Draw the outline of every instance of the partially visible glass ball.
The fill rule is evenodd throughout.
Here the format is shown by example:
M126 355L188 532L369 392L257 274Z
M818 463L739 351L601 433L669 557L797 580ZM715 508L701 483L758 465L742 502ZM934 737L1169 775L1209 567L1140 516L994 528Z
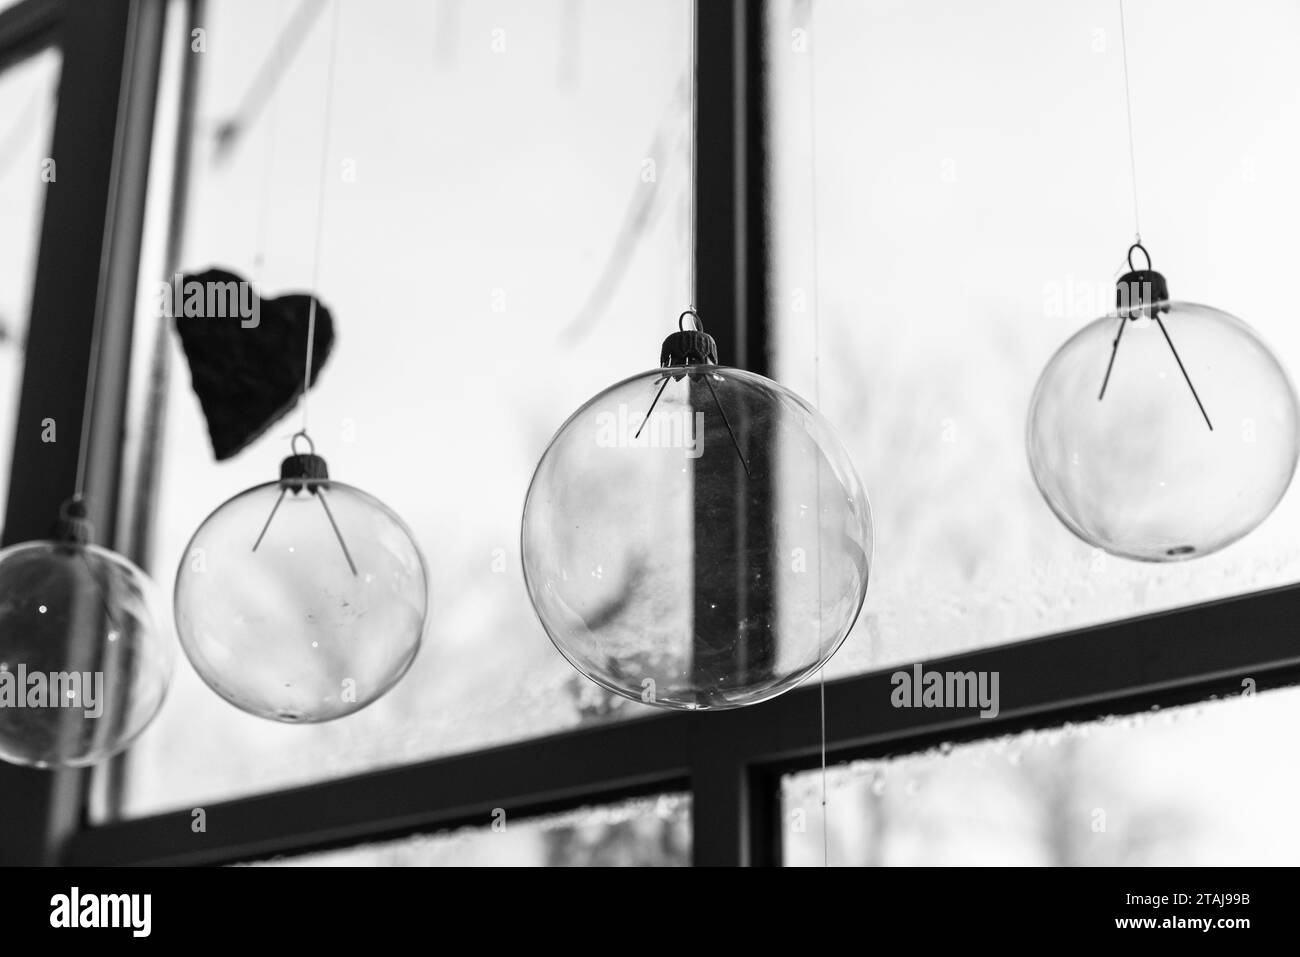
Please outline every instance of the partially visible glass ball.
M157 714L169 685L174 654L172 638L151 580L123 556L94 545L35 540L0 551L0 760L43 768L86 766L101 762L128 746Z
M427 579L424 560L408 528L396 514L369 493L329 479L270 482L250 489L222 504L198 528L183 555L175 586L175 616L182 647L202 679L229 703L258 716L289 723L323 722L356 712L385 694L408 670L420 647L427 610Z
M1296 466L1298 442L1297 397L1283 366L1249 326L1227 313L1201 305L1172 301L1158 314L1169 339L1149 312L1126 319L1103 399L1099 395L1121 319L1111 315L1088 324L1060 348L1043 371L1031 400L1027 438L1028 456L1035 481L1055 514L1081 539L1116 555L1147 561L1175 561L1207 555L1240 539L1265 519L1285 494ZM1170 345L1171 340L1214 428L1209 428Z
M583 674L609 690L635 700L671 709L727 709L765 701L793 687L824 664L845 640L859 612L867 589L873 532L867 496L844 447L820 414L795 394L762 376L731 368L703 364L649 371L611 387L580 408L557 433L541 459L527 494L522 523L522 554L526 585L539 618L556 647Z

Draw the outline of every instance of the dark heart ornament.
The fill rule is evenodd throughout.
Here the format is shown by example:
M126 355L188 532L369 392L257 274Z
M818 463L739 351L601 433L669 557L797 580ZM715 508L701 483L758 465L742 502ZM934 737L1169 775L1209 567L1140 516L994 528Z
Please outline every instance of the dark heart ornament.
M294 292L274 299L259 299L251 284L233 272L213 269L183 276L174 283L168 310L173 317L190 368L192 385L206 420L216 460L228 460L252 443L292 409L302 395L312 295ZM316 383L335 341L331 312L318 299L312 350L312 385Z

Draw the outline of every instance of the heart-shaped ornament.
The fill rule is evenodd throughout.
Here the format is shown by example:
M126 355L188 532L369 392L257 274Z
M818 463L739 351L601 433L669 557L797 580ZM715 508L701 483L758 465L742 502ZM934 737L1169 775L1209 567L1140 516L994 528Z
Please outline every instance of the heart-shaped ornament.
M200 401L217 461L227 460L252 443L292 409L302 395L312 295L294 292L272 299L260 299L250 282L233 273L215 268L199 273L176 277L169 287L170 302L163 305L174 320L191 373L192 388ZM335 341L331 312L317 299L312 352L312 383L314 387Z

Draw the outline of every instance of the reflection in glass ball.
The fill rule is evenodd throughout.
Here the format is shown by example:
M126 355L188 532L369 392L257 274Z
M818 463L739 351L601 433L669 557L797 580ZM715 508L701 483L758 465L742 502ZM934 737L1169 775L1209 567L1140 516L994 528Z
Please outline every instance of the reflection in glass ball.
M605 688L635 700L673 709L726 709L762 702L795 686L829 659L847 636L866 596L873 531L867 497L845 449L819 413L795 394L762 376L709 363L653 370L620 382L586 403L556 434L538 466L525 500L521 557L532 603L553 643L577 669Z
M220 506L199 527L182 557L175 588L176 623L182 646L201 678L222 697L247 712L278 721L298 723L327 721L358 711L386 693L408 671L421 643L427 607L427 578L422 555L403 521L382 503L359 489L329 479L284 479L248 489Z
M43 768L87 766L107 759L130 744L157 714L169 684L174 653L172 639L158 605L154 585L141 570L118 554L92 544L39 541L19 544L0 552L0 760Z
M1284 368L1248 325L1217 309L1183 302L1164 302L1156 309L1135 310L1122 321L1117 315L1095 320L1067 341L1050 360L1035 389L1028 420L1027 447L1034 479L1054 513L1080 538L1113 554L1148 561L1174 561L1206 555L1239 540L1267 517L1288 487L1297 462L1297 398ZM1098 396L1112 354L1114 359L1102 400Z

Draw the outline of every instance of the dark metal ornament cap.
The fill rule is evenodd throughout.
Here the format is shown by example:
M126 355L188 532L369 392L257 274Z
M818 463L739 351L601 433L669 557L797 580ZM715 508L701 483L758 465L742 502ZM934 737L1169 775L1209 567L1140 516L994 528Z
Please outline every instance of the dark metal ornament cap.
M283 460L281 466L281 485L295 492L301 491L307 481L319 481L329 479L326 461L320 456L309 453L304 454L293 454Z
M72 545L84 545L89 543L93 536L93 528L87 516L86 506L79 497L67 501L60 507L60 514L51 530L51 538L60 543Z
M717 364L718 358L717 346L713 337L700 330L683 330L673 333L665 339L661 351L660 363L662 367L682 366L704 364Z
M1116 304L1119 314L1131 318L1137 318L1142 315L1149 315L1153 312L1168 312L1170 298L1166 279L1162 274L1150 269L1129 271L1118 280L1116 288Z

